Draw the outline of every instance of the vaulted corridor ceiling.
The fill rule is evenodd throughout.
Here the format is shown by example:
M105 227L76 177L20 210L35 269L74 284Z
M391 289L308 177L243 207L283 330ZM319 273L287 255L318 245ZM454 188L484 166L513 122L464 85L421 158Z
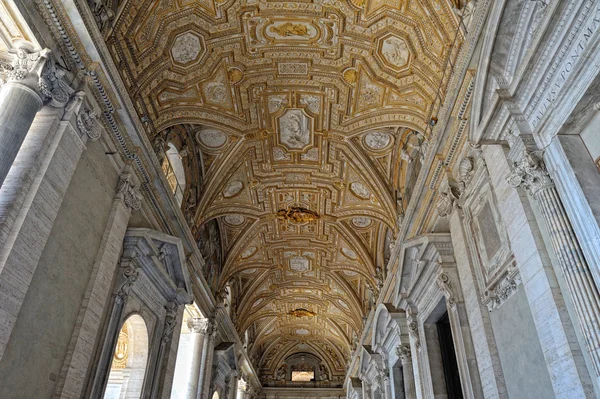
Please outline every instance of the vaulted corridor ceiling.
M218 289L228 285L236 298L235 320L240 335L251 329L254 335L252 351L265 373L272 373L285 357L297 352L312 352L327 362L334 373L342 376L355 338L360 335L371 302L381 287L391 241L409 197L427 138L426 127L444 95L450 67L459 52L462 35L453 0L254 1L131 0L103 34L139 113L148 123L149 140L155 141L177 125L187 125L182 144L192 154L202 177L193 206L193 230L214 219L218 222L223 250L223 264Z

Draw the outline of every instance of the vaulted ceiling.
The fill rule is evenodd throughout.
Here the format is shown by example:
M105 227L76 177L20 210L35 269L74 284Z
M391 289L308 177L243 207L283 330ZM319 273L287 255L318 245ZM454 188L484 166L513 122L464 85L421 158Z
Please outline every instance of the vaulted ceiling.
M178 147L186 148L200 172L187 176L203 176L193 200L187 202L193 230L215 219L220 229L223 262L219 285L229 285L235 296L235 319L239 332L253 331L252 351L267 381L283 359L296 352L312 352L327 363L334 376L343 376L354 338L360 335L369 308L380 287L387 260L387 247L397 230L398 216L408 199L421 154L427 142L426 127L450 77L449 68L457 56L462 38L452 0L322 0L289 2L256 0L132 0L120 5L111 28L105 30L106 41L139 113L147 122L151 141L176 125L186 126Z

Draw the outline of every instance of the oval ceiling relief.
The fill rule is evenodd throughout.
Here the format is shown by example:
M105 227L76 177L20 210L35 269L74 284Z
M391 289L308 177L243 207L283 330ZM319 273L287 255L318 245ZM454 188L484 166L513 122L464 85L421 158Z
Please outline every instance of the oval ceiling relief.
M223 191L223 196L226 198L231 198L239 194L245 185L240 181L238 180L234 180L228 183Z
M218 149L222 147L226 144L227 140L227 135L219 130L213 129L203 129L197 133L197 139L200 144L210 149Z

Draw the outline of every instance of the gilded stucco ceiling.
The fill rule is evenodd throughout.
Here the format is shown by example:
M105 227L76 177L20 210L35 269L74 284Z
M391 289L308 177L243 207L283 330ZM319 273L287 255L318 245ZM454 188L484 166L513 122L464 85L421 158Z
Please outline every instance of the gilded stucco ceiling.
M144 0L132 0L122 5L111 29L105 32L106 41L140 115L146 117L151 141L173 126L186 124L183 143L195 156L193 164L201 166L203 179L195 201L189 201L194 228L216 218L220 227L224 263L219 285L235 286L235 319L240 334L251 328L255 336L251 351L267 379L286 356L301 351L312 352L328 363L333 375L343 376L354 338L360 334L372 297L380 288L388 243L397 230L398 217L410 189L410 177L427 138L423 133L439 88L448 82L447 62L454 62L461 41L453 0L322 0L289 2L254 0Z

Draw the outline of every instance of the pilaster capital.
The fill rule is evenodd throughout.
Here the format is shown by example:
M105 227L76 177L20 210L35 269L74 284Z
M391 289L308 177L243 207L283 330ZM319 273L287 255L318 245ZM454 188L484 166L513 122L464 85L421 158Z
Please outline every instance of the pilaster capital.
M520 187L525 188L529 193L535 197L538 193L546 189L554 187L554 184L547 171L540 153L535 152L525 149L517 160L513 162L512 171L507 178L508 184L515 188Z
M396 349L398 355L403 363L410 361L412 356L411 351L409 347L405 345L399 345Z
M116 198L122 200L126 206L132 210L139 210L141 207L142 196L139 190L139 188L135 183L135 179L133 174L127 170L121 174L116 190Z

